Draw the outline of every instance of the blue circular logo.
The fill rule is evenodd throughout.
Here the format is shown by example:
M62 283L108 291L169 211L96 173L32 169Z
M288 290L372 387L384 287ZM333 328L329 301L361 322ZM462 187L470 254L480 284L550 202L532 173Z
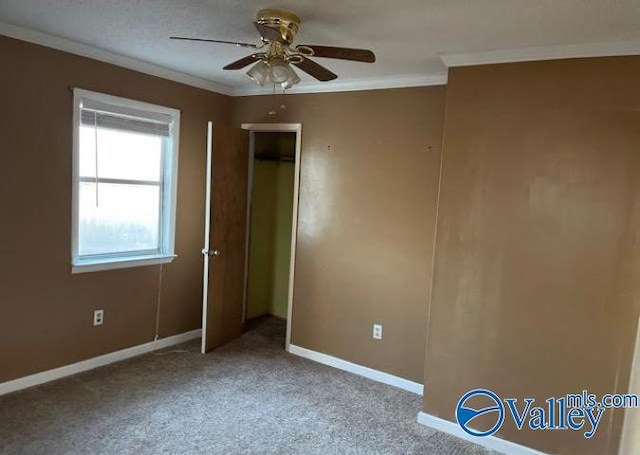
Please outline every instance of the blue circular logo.
M501 400L494 392L484 389L476 389L470 391L463 396L458 403L456 410L456 419L461 428L467 433L473 436L483 437L492 435L498 431L504 423L505 411ZM488 414L494 414L496 422L489 430L483 431L479 431L469 427L469 426L476 417ZM483 397L483 401L489 400L490 405L477 409L467 406L467 402L476 397Z

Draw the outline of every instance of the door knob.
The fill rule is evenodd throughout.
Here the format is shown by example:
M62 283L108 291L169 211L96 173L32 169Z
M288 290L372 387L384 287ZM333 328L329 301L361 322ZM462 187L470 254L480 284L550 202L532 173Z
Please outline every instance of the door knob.
M202 252L203 255L206 255L210 257L213 256L220 256L221 254L221 253L218 249L210 250L203 249Z

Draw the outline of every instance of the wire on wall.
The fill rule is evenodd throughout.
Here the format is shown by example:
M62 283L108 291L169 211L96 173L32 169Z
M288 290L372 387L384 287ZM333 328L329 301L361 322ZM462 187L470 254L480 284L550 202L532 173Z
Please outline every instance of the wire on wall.
M155 330L155 334L154 341L157 341L159 338L159 336L160 310L161 306L162 286L163 276L163 264L160 264L159 268L158 283L157 293L156 300L156 311Z

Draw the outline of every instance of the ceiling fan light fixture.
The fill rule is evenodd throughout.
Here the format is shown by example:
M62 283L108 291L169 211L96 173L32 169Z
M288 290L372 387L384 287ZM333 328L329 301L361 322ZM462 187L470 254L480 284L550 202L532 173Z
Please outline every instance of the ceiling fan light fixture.
M291 73L291 69L288 63L281 58L273 58L269 63L269 79L275 84L280 84L286 82L289 77Z
M363 49L316 45L293 44L300 26L300 18L291 12L274 9L267 9L259 11L253 23L260 35L260 40L259 44L205 38L173 36L169 39L229 44L254 49L254 53L224 66L222 70L239 70L254 65L245 73L250 79L261 87L268 83L275 85L280 85L284 88L290 88L299 83L300 79L293 69L294 65L300 70L319 81L327 82L335 79L339 76L309 57L318 57L368 63L376 62L375 54L371 50Z
M289 72L290 72L289 76L286 81L281 84L283 89L288 89L299 83L301 81L299 77L292 67L289 67Z
M265 62L261 60L254 65L248 70L246 74L249 78L260 86L264 86L265 83L270 75L270 70L269 66Z

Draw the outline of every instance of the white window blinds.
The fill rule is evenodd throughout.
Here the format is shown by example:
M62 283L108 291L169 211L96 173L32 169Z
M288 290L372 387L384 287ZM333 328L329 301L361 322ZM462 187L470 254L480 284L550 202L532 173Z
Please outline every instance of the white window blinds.
M145 112L139 110L112 105L91 100L83 99L80 106L80 121L81 125L99 128L132 132L164 137L169 137L171 133L172 123L172 116L159 113Z

